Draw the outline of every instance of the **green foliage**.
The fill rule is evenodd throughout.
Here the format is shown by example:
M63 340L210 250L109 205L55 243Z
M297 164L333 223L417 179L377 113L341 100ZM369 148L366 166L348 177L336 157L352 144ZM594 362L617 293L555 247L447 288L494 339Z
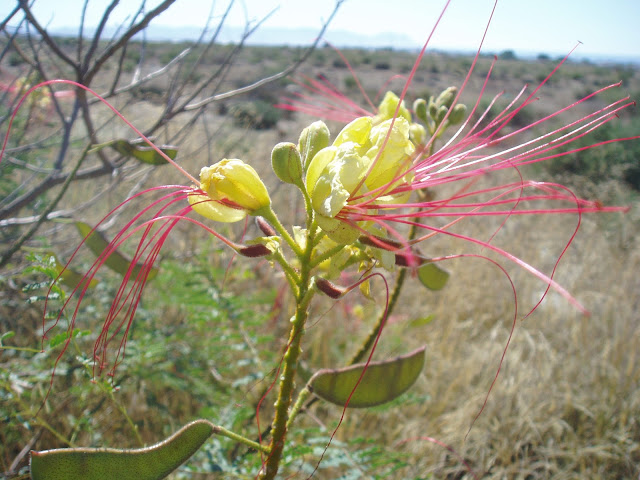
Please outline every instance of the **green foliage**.
M391 68L391 64L389 62L385 61L381 61L376 63L375 62L374 68L377 70L388 70Z
M625 182L636 191L640 191L640 144L636 142L615 142L577 152L569 156L558 158L546 164L548 171L553 174L568 173L587 177L596 183L609 180L617 180ZM640 119L638 115L615 122L610 122L589 135L571 144L565 151L580 149L601 142L617 138L626 138L637 134L640 129Z
M258 130L262 130L274 128L282 115L282 111L276 108L269 102L262 100L255 100L237 104L230 109L233 120L235 125L242 128L249 128Z
M357 87L357 82L355 78L351 76L345 78L344 83L345 89L350 90L355 90Z

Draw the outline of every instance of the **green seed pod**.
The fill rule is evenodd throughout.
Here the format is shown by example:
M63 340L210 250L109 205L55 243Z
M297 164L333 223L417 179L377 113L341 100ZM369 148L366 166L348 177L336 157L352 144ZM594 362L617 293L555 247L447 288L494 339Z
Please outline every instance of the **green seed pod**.
M57 449L39 452L31 451L31 479L36 480L95 480L110 479L131 480L156 480L163 479L193 455L218 428L206 420L198 420L189 424L164 441L152 446L135 450L80 448Z
M448 118L449 123L452 125L456 125L461 123L465 119L466 113L466 105L462 104L458 104L453 107Z
M273 148L271 158L273 170L279 179L286 183L297 185L302 185L302 162L300 153L295 144L288 142L283 142L278 144Z
M419 98L414 101L413 108L416 115L423 123L427 123L427 104L426 100L422 98Z
M438 107L443 106L450 108L453 103L458 91L457 87L449 87L443 91L437 98L436 103Z
M310 162L318 151L328 146L330 142L330 133L328 128L324 122L320 121L316 121L304 129L301 134L299 140L299 151L301 155L301 160L305 170Z

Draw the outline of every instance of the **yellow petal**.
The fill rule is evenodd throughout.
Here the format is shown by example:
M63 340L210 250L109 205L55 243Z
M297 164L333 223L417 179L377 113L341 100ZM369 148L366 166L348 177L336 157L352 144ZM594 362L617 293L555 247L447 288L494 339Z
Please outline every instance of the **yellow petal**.
M321 215L317 215L316 219L318 224L330 239L331 239L337 243L346 245L354 243L360 237L360 231L346 223L337 219L325 217Z
M217 202L205 195L192 193L188 195L188 200L194 211L199 214L209 219L220 222L230 223L239 221L245 218L247 214L246 210L231 208Z
M337 136L333 143L334 146L339 146L347 142L353 142L368 149L370 133L373 125L373 121L371 117L361 117L354 120L344 127L342 131Z
M251 212L270 205L271 203L267 190L256 171L249 165L238 159L224 159L212 166L203 168L200 173L201 188L214 200L222 200L226 199Z

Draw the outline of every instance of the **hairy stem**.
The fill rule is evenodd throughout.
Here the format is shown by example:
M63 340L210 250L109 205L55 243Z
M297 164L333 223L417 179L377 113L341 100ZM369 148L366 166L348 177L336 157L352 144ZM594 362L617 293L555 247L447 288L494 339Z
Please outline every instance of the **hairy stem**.
M314 293L314 282L311 276L312 265L310 261L312 252L314 248L314 232L310 230L308 242L304 251L298 256L301 264L299 289L296 298L296 311L292 321L287 348L283 358L283 370L280 378L278 398L275 404L275 414L272 426L272 437L270 445L270 454L261 473L261 480L273 480L277 474L285 443L291 403L295 385L294 381L297 370L298 361L301 351L301 342L304 334L305 324L308 317L308 307Z

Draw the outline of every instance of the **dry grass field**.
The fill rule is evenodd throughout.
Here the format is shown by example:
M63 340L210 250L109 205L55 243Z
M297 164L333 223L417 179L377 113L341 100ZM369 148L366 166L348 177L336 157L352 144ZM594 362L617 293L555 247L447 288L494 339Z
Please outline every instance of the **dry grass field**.
M601 166L577 172L568 164L523 169L524 177L564 182L579 195L610 205L629 205L629 213L513 217L500 229L500 219L470 217L456 227L473 238L487 239L499 229L495 244L549 273L580 221L580 231L561 260L555 279L591 311L586 317L553 290L529 318L521 319L540 299L546 285L524 270L465 242L439 237L428 245L430 255L473 253L501 261L516 287L518 312L514 325L516 299L505 274L487 260L463 257L443 264L452 273L447 287L437 293L408 284L383 334L375 358L388 358L427 344L427 364L415 387L389 406L349 411L315 479L471 479L462 458L481 479L635 479L640 473L640 276L640 213L637 191L623 179L630 166ZM107 274L102 285L85 300L80 329L91 332L77 339L65 356L43 408L56 347L37 353L8 349L0 351L0 470L6 471L24 447L43 449L72 445L134 447L159 440L189 420L202 417L257 437L255 407L278 360L290 306L274 308L281 279L268 263L247 259L235 259L204 233L185 223L174 230L161 255L159 276L148 285L123 364L115 375L116 391L105 380L91 381L90 352L118 278ZM303 204L291 188L278 185L269 163L271 149L278 141L297 141L300 130L315 119L299 113L273 112L266 107L301 88L284 80L276 86L210 109L180 145L179 161L191 174L222 157L241 157L257 169L273 194L276 209L290 225L301 219ZM384 286L373 282L373 301L354 292L336 304L321 302L314 310L303 349L311 367L338 367L348 359L384 305ZM639 97L640 72L634 67L568 63L555 75L519 121L528 123L600 86L625 78L622 91ZM40 350L42 302L29 303L20 288L34 279L22 266L1 275L4 292L0 298L0 333L16 332L3 344ZM318 403L297 423L283 478L307 478L342 412L339 408ZM173 478L253 478L256 459L217 438ZM415 56L391 51L344 51L367 92L374 97L390 76L408 74ZM426 56L408 96L433 95L463 80L471 59L435 53ZM136 173L78 213L76 218L93 223L133 191L184 180L168 166ZM508 100L526 83L537 85L554 66L554 60L499 60L486 93L488 98L504 89ZM296 50L248 48L225 80L230 87L276 70L296 56ZM331 49L319 49L301 68L295 78L324 76L358 103L364 104L349 71ZM144 129L146 114L160 109L153 96L167 86L160 83L116 106L137 126ZM72 227L59 223L40 232L64 258L79 239ZM482 57L462 99L470 105L476 100L491 59ZM239 111L259 102L276 121L255 130L256 112L237 120ZM65 207L85 201L87 187L77 182L65 198ZM514 171L483 177L484 186L515 180ZM115 137L134 137L123 124L114 120L106 125ZM141 203L133 203L106 232L110 237ZM609 94L579 107L585 113L611 99ZM626 114L618 120L623 127L640 123ZM222 231L238 238L242 232L223 225ZM268 421L270 405L261 412L261 425ZM623 147L640 153L638 140ZM172 46L156 46L158 59ZM389 85L396 91L402 87L402 78ZM329 122L333 135L341 125ZM89 254L77 266L87 268ZM250 224L247 238L258 233ZM447 444L456 454L429 439ZM180 127L180 117L169 128Z

